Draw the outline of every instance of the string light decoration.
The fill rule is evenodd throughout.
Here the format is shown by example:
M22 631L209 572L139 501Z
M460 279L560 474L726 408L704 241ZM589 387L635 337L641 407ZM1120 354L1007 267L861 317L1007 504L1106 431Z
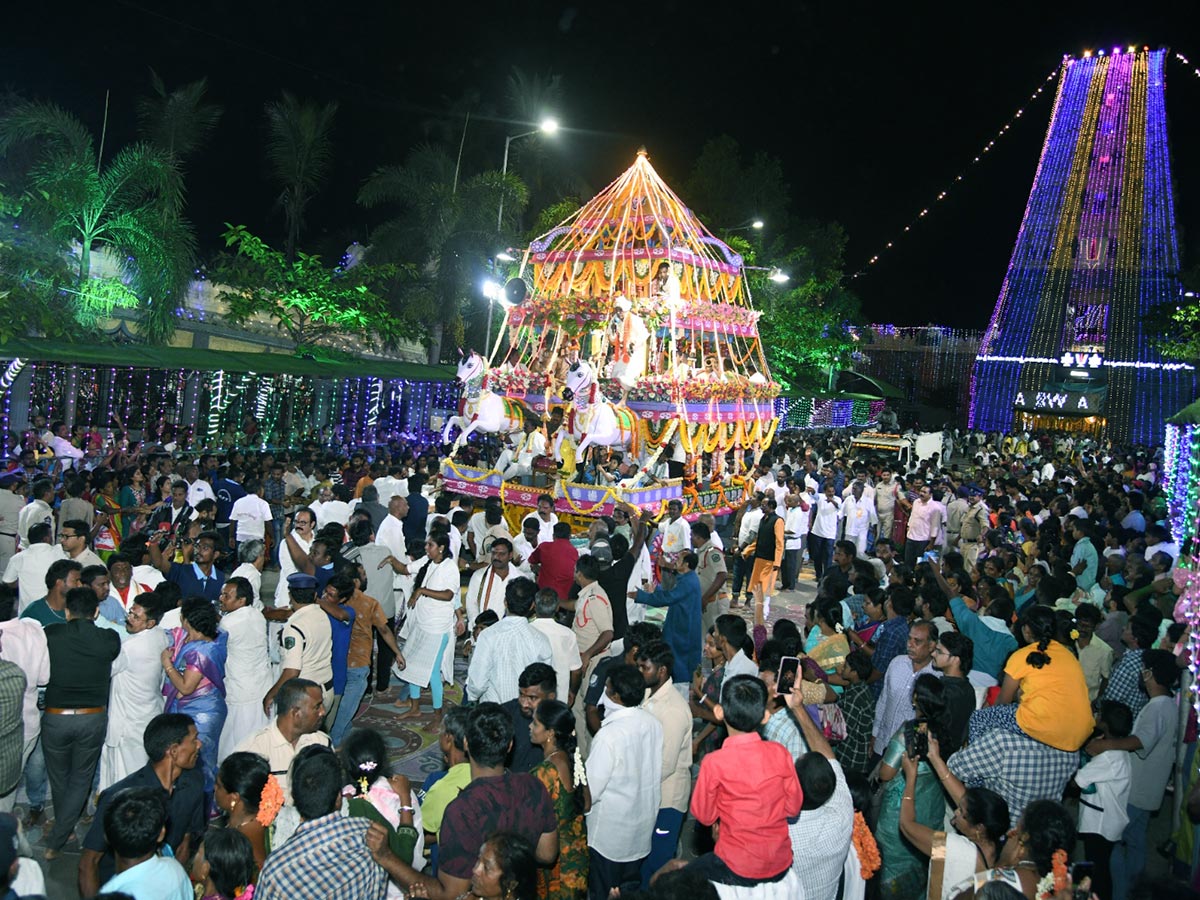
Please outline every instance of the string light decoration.
M853 356L854 371L880 379L902 391L908 402L958 411L966 409L969 403L970 374L975 363L983 332L937 326L899 327L889 324L873 324L853 331L857 342Z
M6 367L4 372L0 379L0 394L3 398L3 410L0 414L0 427L5 435L9 434L10 426L10 417L12 394L11 388L26 366L26 360L18 357L11 360Z
M948 197L955 186L960 183L970 174L974 167L979 165L995 147L998 140L1002 139L1016 124L1026 111L1026 105L1034 102L1046 91L1057 76L1069 57L1064 56L1063 61L1055 67L1029 96L1023 105L1012 114L997 131L994 137L990 138L968 164L936 194L930 202L912 217L894 237L888 241L856 271L850 276L852 281L863 276L908 233L930 214L937 204L941 203Z
M810 397L780 397L775 399L775 414L780 420L782 429L803 430L821 428L874 426L886 405L886 401L854 399L821 399Z
M1154 444L1161 435L1165 419L1196 396L1196 371L1191 365L1163 361L1146 326L1164 305L1177 303L1181 292L1165 108L1164 50L1136 49L1065 59L1034 183L1000 293L970 377L970 428L984 430L1011 431L1029 410L1069 428L1078 419L1105 430L1110 438L1125 443ZM1079 359L1098 360L1079 376Z
M1200 530L1200 425L1192 423L1167 424L1164 440L1164 485L1167 496L1167 507L1172 537L1182 551L1172 575L1180 592L1179 608L1189 627L1189 638L1192 684L1200 683L1200 572L1197 557L1197 537ZM1200 713L1200 692L1194 692L1194 705Z

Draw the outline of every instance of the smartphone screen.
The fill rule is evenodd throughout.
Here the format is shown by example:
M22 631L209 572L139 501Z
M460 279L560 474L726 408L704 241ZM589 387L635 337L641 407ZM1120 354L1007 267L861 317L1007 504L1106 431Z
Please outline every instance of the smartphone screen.
M798 676L799 662L798 657L783 657L780 662L778 676L776 682L776 694L781 696L790 694Z

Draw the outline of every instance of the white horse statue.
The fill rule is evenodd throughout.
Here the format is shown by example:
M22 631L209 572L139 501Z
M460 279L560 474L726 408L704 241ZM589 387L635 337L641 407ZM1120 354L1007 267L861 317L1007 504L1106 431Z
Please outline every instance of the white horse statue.
M559 459L559 446L566 430L570 432L577 444L577 458L581 459L585 451L593 444L604 446L630 446L636 433L637 423L634 413L624 406L615 406L599 392L594 371L587 361L579 360L567 370L563 399L573 402L573 409L560 430L555 445L555 454Z
M463 387L458 406L458 414L449 418L443 428L442 443L448 443L451 429L457 425L461 430L450 453L455 453L473 432L504 433L519 432L523 430L524 412L520 404L492 392L483 387L486 365L485 360L474 350L468 355L463 356L457 368L456 379Z

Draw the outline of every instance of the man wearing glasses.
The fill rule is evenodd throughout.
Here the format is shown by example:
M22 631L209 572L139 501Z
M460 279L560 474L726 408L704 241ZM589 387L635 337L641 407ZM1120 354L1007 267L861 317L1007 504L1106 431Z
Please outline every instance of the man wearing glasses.
M59 542L68 558L78 563L85 568L92 566L106 566L96 553L89 548L90 531L86 522L82 520L68 520L62 524L59 536Z

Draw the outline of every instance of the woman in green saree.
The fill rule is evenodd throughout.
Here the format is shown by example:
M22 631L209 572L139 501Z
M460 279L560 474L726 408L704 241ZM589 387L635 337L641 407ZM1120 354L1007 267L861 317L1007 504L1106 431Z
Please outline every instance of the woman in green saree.
M886 748L879 769L879 777L883 785L876 835L882 862L879 878L882 898L916 898L926 890L928 859L905 838L900 829L901 803L910 802L915 822L936 830L941 830L946 814L946 799L939 781L925 754L920 755L914 780L899 777L902 759L906 752L906 731L932 733L939 743L945 743L949 720L942 684L936 676L924 674L915 681L912 701L914 717L897 731Z

